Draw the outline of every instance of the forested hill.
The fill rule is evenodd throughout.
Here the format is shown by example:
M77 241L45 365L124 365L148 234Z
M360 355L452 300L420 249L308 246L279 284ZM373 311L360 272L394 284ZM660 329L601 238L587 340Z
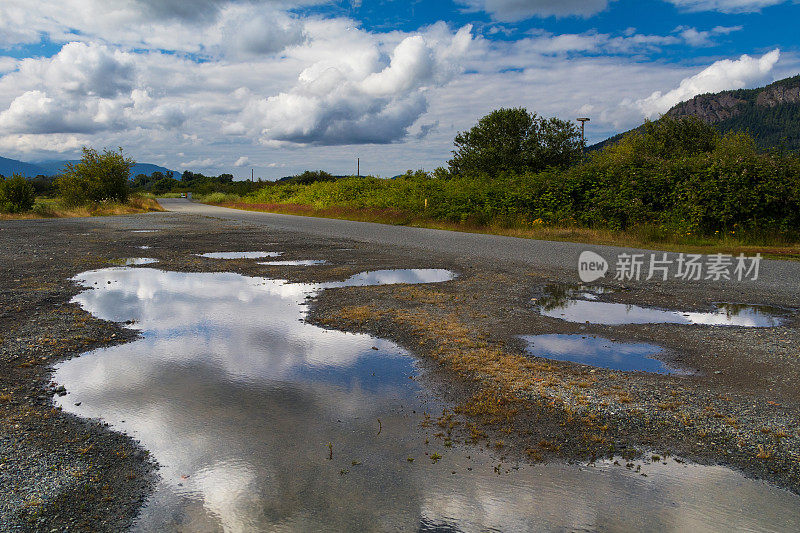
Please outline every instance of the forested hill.
M778 81L761 88L724 91L719 93L699 95L670 109L665 115L676 118L688 116L697 116L705 122L711 124L722 133L730 131L745 131L751 134L761 149L784 148L794 150L800 149L800 75ZM598 149L621 138L625 134L620 134L588 148L588 150Z
M51 176L60 174L68 163L76 164L78 160L56 160L40 161L29 163L3 157L0 157L0 176L8 177L17 174L27 177L34 177L38 175ZM171 170L161 166L147 163L135 163L131 168L130 173L131 179L139 174L151 175L153 172L158 171L165 174ZM177 176L180 172L172 172Z

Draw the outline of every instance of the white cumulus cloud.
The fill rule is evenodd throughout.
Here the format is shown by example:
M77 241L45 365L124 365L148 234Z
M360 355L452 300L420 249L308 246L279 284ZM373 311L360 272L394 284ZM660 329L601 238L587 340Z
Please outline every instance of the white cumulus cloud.
M0 78L0 134L88 134L106 131L120 131L136 127L155 128L176 128L184 122L186 117L185 103L153 97L148 89L140 87L140 66L151 57L114 49L102 44L73 42L63 46L59 53L49 58L27 58L17 62L17 69Z
M743 55L737 60L722 60L714 63L697 74L682 80L678 87L666 93L658 91L654 92L647 98L638 100L635 104L642 111L644 115L651 118L663 113L675 105L700 94L743 88L751 84L764 81L780 58L780 50L776 49L759 58Z
M17 58L5 56L0 56L0 75L17 69L19 62Z
M512 22L528 19L534 17L548 17L553 16L557 17L576 16L587 17L605 10L610 0L458 0L461 4L466 6L470 11L482 11L490 14L495 21Z
M34 2L26 0L3 0L0 4L0 47L37 42L44 36L54 42L67 42L81 40L98 41L129 47L146 49L179 51L206 54L225 54L236 55L274 52L299 42L303 36L301 22L285 10L321 2L325 0L41 0Z
M438 25L421 34L404 37L391 51L388 64L381 61L382 49L380 42L369 42L368 35L358 31L349 42L327 43L326 48L340 53L326 54L301 72L294 87L273 96L252 99L237 121L226 126L226 131L231 133L259 135L263 143L274 145L278 143L328 145L368 143L383 144L399 140L408 134L408 130L427 109L426 90L444 85L460 70L459 63L472 40L470 25L452 34L442 25ZM347 48L358 49L355 55L346 53Z
M85 95L109 98L131 91L134 81L134 62L131 54L99 45L93 45L77 42L72 42L65 45L58 54L49 60L27 59L22 61L19 68L21 78L29 77L42 80L49 86L74 95Z
M714 44L714 38L720 36L743 30L743 26L734 26L730 27L720 26L715 27L710 30L701 31L693 27L679 26L674 30L687 44L698 47L711 46Z
M748 13L757 12L766 7L784 3L788 0L668 0L669 2L682 9L688 11L717 11L725 13Z

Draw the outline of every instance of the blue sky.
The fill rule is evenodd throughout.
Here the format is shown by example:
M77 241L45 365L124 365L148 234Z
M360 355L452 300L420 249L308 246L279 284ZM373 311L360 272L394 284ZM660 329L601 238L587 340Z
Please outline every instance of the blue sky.
M75 157L81 146L122 147L137 160L208 173L232 172L239 176L281 177L307 169L323 169L336 173L352 173L358 156L365 171L387 177L416 167L430 170L447 162L455 134L473 125L479 117L499 107L523 106L542 115L569 119L589 115L588 138L591 143L655 117L676 103L700 93L755 86L800 73L800 41L796 27L800 6L796 0L464 0L454 1L197 0L4 0L0 8L0 155L29 161Z

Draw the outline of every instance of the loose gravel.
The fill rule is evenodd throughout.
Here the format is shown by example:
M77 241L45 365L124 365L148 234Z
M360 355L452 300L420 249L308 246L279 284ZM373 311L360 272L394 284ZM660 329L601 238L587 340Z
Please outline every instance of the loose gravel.
M307 282L342 280L361 271L397 268L446 268L460 273L456 281L410 289L402 286L358 287L325 290L313 303L309 319L327 327L368 332L400 343L418 356L427 370L425 381L439 394L463 405L497 379L489 370L468 375L454 371L440 355L457 337L441 324L458 324L458 334L498 353L525 357L524 343L518 336L555 333L596 335L619 341L648 342L664 346L666 363L695 371L686 377L608 371L565 362L547 362L547 379L538 386L514 392L526 401L524 410L507 422L484 425L488 440L505 440L502 453L537 460L590 460L598 457L672 453L701 463L727 465L800 493L800 339L797 316L779 328L755 329L669 325L602 326L570 323L540 315L532 300L544 297L552 284L574 284L575 272L508 261L500 263L425 250L309 235L249 222L171 213L155 213L135 216L0 222L0 432L0 531L120 531L130 527L157 480L157 466L132 438L110 431L101 421L81 420L53 408L52 395L69 393L50 381L53 365L91 350L131 340L138 334L122 325L97 320L69 301L80 289L70 278L83 271L122 264L128 258L146 255L160 261L149 267L179 271L227 271ZM701 285L610 283L613 292L601 295L601 300L686 310L710 310L714 302L729 301L800 309L798 290ZM252 259L220 260L197 257L200 253L245 250L282 251L281 260L326 260L321 266L263 265ZM459 416L471 425L480 423L466 414Z

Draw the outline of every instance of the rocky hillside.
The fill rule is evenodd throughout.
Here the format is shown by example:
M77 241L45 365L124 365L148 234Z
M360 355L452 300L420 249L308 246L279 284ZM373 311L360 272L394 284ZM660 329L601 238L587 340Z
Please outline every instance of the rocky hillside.
M672 117L697 116L707 123L714 125L720 132L737 131L745 131L751 134L762 149L784 148L794 150L800 149L800 75L775 82L762 88L726 91L714 94L703 94L681 103L668 110L666 115ZM589 148L597 149L620 138L620 134Z
M723 123L747 113L754 108L765 114L766 110L800 103L800 76L779 81L759 89L727 91L719 93L699 95L690 100L681 103L669 110L666 114L673 117L680 117L692 115L697 116L707 123L714 124Z

